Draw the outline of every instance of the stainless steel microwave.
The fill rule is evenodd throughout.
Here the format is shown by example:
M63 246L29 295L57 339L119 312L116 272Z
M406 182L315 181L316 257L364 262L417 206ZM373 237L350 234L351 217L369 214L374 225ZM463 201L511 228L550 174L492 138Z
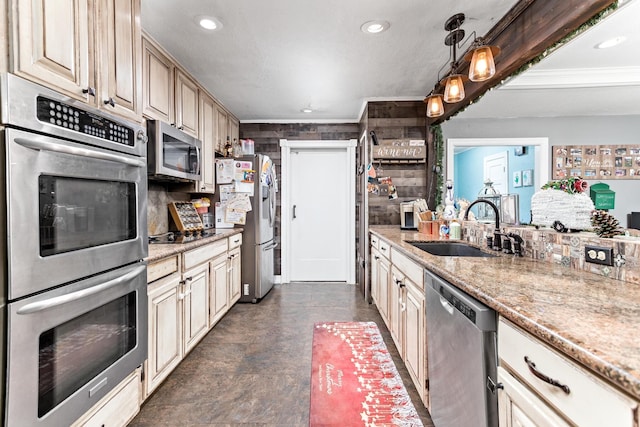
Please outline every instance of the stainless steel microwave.
M148 173L150 179L170 181L201 181L202 147L201 141L187 134L174 126L158 120L147 120L147 128L149 140L147 149Z

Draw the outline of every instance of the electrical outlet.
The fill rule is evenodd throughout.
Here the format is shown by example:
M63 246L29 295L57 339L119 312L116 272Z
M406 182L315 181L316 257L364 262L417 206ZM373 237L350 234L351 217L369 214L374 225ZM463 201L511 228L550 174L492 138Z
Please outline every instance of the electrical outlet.
M585 246L585 258L586 262L610 266L613 266L613 249L609 248L594 246Z

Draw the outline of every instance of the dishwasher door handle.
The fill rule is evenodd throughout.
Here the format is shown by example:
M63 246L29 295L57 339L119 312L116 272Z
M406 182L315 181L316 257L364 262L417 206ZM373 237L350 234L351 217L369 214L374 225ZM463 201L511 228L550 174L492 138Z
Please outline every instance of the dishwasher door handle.
M440 296L440 302L443 307L450 315L453 315L454 313L454 308L444 297Z

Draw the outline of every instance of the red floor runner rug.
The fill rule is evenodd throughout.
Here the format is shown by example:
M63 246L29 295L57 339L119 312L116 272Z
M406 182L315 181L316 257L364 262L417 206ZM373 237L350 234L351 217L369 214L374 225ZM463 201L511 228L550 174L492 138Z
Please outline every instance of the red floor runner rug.
M423 425L410 399L377 327L374 322L326 322L314 324L310 413L310 426L419 426Z

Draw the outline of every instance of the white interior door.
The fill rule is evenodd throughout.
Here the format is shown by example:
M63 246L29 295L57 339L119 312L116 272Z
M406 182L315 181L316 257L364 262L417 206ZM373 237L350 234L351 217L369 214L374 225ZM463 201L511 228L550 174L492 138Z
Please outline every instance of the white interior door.
M284 282L305 281L333 281L354 283L355 275L355 141L351 145L349 141L326 145L326 141L319 141L323 144L304 146L297 145L288 147L283 157L283 173L282 228L283 234L282 273Z
M493 155L484 157L484 180L490 179L493 183L493 187L501 194L509 194L508 187L509 182L508 175L508 153L507 151Z

